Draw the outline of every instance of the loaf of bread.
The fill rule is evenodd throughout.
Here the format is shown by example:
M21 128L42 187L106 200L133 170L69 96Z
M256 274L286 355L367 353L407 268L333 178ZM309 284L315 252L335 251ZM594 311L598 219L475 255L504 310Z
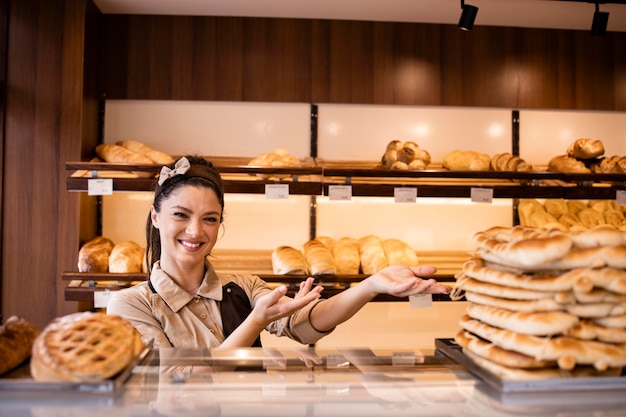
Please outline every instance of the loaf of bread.
M32 324L23 318L15 316L10 316L4 324L0 326L0 375L4 374L14 369L30 357L34 341L40 331Z
M348 275L355 275L359 273L360 265L360 260L359 247L356 239L348 237L343 237L335 241L331 251L337 267L337 274Z
M590 173L591 171L583 162L575 158L571 157L567 155L558 155L552 158L551 158L548 164L548 171L556 172L569 173Z
M290 246L283 245L276 248L272 253L272 263L273 273L279 275L291 274L302 275L310 274L310 269L307 261L302 252Z
M112 273L140 273L145 269L143 268L145 251L143 247L133 241L125 241L115 245L111 251L108 263L108 270Z
M567 156L578 159L587 159L596 158L603 155L605 151L602 141L585 138L579 138L570 145L567 150Z
M315 239L307 241L304 245L304 255L309 265L311 274L317 275L324 274L336 274L337 269L331 250L320 241Z
M368 235L358 239L361 269L363 274L371 275L388 266L389 265L385 254L382 241L378 236L372 235Z
M93 382L105 380L114 376L126 368L141 351L144 346L139 333L130 323L121 317L102 313L82 312L60 317L52 321L37 337L33 345L30 366L31 374L36 381L60 381Z
M114 246L115 246L112 240L102 236L97 236L87 242L80 248L78 258L78 272L88 272L97 273L108 272L109 264L109 257Z
M248 162L248 166L269 167L299 167L303 165L302 161L298 158L290 154L288 150L284 148L275 148L273 151L259 154L259 155ZM287 177L287 174L257 174L257 176L263 179L268 179L272 178L279 179Z
M150 164L154 164L152 160L146 156L116 144L104 143L106 144L101 144L96 147L96 154L102 159L107 162L116 163Z
M383 248L389 265L396 265L400 264L404 265L417 266L419 263L419 259L414 249L406 242L400 239L385 239L383 242Z
M444 155L442 163L443 167L452 171L489 171L491 161L491 157L487 154L482 153L470 150L454 150Z
M161 165L168 165L174 163L175 161L173 157L163 152L154 149L143 143L139 141L133 140L127 140L125 141L118 141L116 144L135 152L145 156L149 158L153 163Z

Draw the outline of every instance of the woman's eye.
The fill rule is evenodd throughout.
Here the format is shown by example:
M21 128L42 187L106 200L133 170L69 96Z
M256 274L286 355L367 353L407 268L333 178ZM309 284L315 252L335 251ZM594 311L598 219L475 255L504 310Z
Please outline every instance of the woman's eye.
M174 215L172 216L180 218L185 218L187 217L185 213L180 212L176 212L172 214Z
M220 220L216 217L212 216L208 217L206 217L205 220L206 222L213 223L217 222Z

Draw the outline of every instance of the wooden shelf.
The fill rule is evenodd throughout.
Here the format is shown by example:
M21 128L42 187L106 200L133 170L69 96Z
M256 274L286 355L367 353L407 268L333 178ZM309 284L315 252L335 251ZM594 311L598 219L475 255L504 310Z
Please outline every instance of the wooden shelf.
M211 261L217 271L221 273L254 273L272 286L287 285L288 289L288 295L292 296L297 292L299 283L304 279L306 275L279 275L273 274L271 262L271 250L219 250L215 249ZM97 291L116 291L146 280L148 274L95 273L73 272L69 271L62 274L62 279L70 282L65 290L65 300L70 301L93 302L93 293ZM456 273L460 271L463 263L469 258L469 253L462 251L434 251L417 253L421 263L436 266L438 270L434 277L440 282L454 285ZM316 276L316 283L324 287L323 297L329 297L344 290L368 277L360 274L358 275L326 275ZM379 296L373 301L406 301L407 298L400 298L388 296ZM433 301L450 301L449 296L435 295Z
M375 196L392 197L396 187L417 187L419 197L470 198L473 188L492 188L494 198L551 198L574 199L615 199L617 190L626 190L626 174L569 174L539 170L535 172L469 171L449 171L436 164L431 165L436 169L417 171L394 171L380 168L375 161L327 161L308 157L303 167L294 168L280 167L262 167L248 166L246 158L222 157L211 157L212 161L223 177L226 192L264 194L266 184L289 184L289 194L300 195L328 195L330 186L351 184L353 196ZM100 162L66 162L66 170L70 172L66 181L68 191L84 192L88 190L88 180L94 178L112 178L114 191L152 191L155 187L159 165L115 164Z

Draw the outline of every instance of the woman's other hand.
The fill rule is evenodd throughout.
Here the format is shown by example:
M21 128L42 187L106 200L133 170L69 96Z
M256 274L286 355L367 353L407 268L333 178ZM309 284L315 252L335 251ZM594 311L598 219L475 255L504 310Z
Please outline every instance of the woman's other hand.
M374 294L386 294L398 297L404 297L412 295L425 293L436 294L447 294L451 291L451 287L439 283L434 279L429 277L433 275L436 271L435 267L428 265L415 266L401 265L393 265L385 268L372 275L364 281L369 287Z

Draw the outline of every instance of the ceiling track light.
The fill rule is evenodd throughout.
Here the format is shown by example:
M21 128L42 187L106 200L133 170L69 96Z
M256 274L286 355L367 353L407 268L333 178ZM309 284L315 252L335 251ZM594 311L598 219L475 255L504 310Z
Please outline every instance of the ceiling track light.
M593 17L592 25L591 30L591 34L597 36L601 36L605 35L609 16L609 12L601 12L599 9L599 3L597 0L595 3L595 11Z
M462 11L460 19L458 25L460 29L467 31L471 31L473 27L478 11L478 7L464 3L464 0L461 0L461 7Z

